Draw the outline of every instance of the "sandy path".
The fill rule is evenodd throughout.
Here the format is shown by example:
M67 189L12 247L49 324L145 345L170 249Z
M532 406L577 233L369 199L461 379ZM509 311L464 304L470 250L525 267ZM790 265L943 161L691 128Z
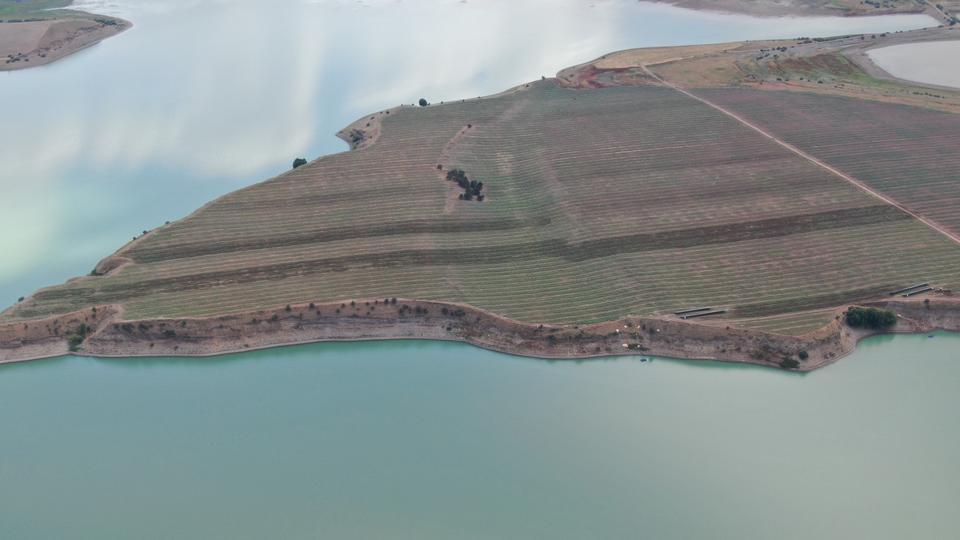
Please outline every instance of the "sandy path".
M802 158L826 170L868 194L906 213L960 245L960 236L934 221L924 217L911 210L902 204L874 190L861 181L837 169L796 147L782 140L760 127L731 111L663 79L650 70L646 65L642 65L643 70L651 76L663 84L730 117Z

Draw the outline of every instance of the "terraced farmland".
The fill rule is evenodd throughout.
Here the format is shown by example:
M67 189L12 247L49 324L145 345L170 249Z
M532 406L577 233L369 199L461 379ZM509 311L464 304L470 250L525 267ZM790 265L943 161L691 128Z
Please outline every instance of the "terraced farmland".
M830 96L819 96L806 93L711 89L696 91L701 95L761 125L781 139L854 177L913 211L946 227L960 237L960 115L903 105Z
M697 305L724 306L735 316L755 318L830 307L923 280L946 286L958 285L960 247L903 212L872 197L707 106L669 88L653 86L576 90L562 88L548 80L504 96L424 108L401 108L382 115L382 134L372 146L320 159L274 179L227 195L184 219L157 230L117 253L134 262L107 276L92 276L42 291L3 315L5 319L32 318L98 304L123 304L126 317L204 316L304 302L394 297L463 302L523 321L573 323L611 320L628 314L643 315ZM458 201L456 185L445 180L445 171L457 167L485 183L486 201ZM810 324L810 317L769 324L792 331Z

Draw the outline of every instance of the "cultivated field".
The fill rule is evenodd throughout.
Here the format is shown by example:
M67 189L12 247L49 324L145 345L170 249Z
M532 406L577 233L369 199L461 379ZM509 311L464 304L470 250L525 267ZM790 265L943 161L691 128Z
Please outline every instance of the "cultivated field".
M767 128L770 132L821 160L853 176L913 211L946 227L960 237L960 116L913 107L847 98L787 92L769 92L741 89L737 90L702 90L697 93Z
M361 149L323 158L269 181L227 195L185 219L153 231L116 254L134 261L109 275L88 277L39 292L3 315L4 319L34 318L97 304L122 304L126 318L214 315L302 302L394 297L462 302L527 322L586 323L705 305L726 308L734 318L750 318L748 325L796 333L831 318L822 310L924 280L947 287L960 285L960 245L708 106L665 86L652 86L573 90L547 80L499 97L421 108L399 108L372 117L383 125L377 142ZM903 113L898 118L904 141L883 143L904 156L927 151L909 138L926 130L935 117ZM459 188L444 177L455 166L485 184L485 201L458 201ZM917 159L911 167L936 186L941 161ZM847 120L856 136L871 135L876 146L889 138L872 132L857 115ZM877 154L856 153L843 166L868 168ZM760 96L738 89L725 97L735 102L736 92L766 108Z

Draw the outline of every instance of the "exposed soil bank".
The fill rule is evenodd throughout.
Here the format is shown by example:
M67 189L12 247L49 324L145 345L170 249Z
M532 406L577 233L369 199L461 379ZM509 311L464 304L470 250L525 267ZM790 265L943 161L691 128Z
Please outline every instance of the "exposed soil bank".
M843 324L840 307L834 320L819 330L797 337L685 321L668 317L631 317L593 325L540 325L517 322L466 305L407 300L374 299L323 304L301 304L217 317L138 320L124 320L119 310L109 305L51 318L0 325L0 364L69 354L71 336L82 336L82 344L74 337L76 352L96 357L201 356L217 355L278 346L327 341L422 339L462 341L487 349L512 354L549 359L577 359L618 355L652 355L677 358L729 361L808 371L830 364L854 350L858 341L876 333L851 329ZM960 331L960 298L930 297L905 300L882 300L865 304L894 310L901 316L893 332Z
M21 22L0 22L0 71L19 70L51 63L129 29L133 25L128 21L113 17L84 14L88 16L66 19L56 19Z

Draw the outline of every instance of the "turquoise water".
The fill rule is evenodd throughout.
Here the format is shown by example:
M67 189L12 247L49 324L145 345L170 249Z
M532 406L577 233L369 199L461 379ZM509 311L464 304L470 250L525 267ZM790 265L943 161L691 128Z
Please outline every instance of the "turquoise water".
M646 364L630 359L554 363L505 356L458 344L417 342L310 345L210 359L105 360L70 358L0 366L0 538L156 539L365 538L417 539L654 538L660 539L955 538L960 530L960 468L955 465L960 446L956 407L960 378L960 335L872 338L851 358L806 376L747 366L662 360Z
M0 539L252 538L944 538L957 536L960 470L954 463L960 437L953 414L960 378L960 337L939 335L874 339L841 363L807 376L745 366L660 360L647 364L625 359L576 363L527 360L448 343L410 342L312 345L207 359L56 359L0 367ZM59 63L26 71L0 74L0 190L0 306L37 288L81 274L138 232L184 215L211 198L285 170L295 156L313 157L346 148L331 134L367 112L425 97L433 102L489 94L619 48L902 29L932 24L927 16L768 20L700 13L625 1L415 2L108 0L80 3L136 22L134 29Z

